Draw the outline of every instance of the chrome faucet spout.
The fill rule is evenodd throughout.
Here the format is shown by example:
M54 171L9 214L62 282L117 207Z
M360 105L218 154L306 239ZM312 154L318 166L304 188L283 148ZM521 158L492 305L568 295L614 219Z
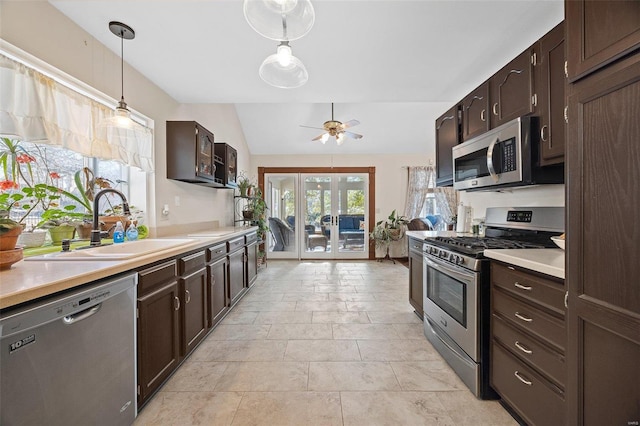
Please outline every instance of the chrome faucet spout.
M90 245L93 246L97 246L101 245L101 233L99 221L98 216L99 218L99 201L104 195L109 193L113 193L117 195L121 198L122 202L123 213L128 216L130 213L128 202L125 196L121 191L111 188L107 188L98 192L95 196L93 202L93 223L92 227Z

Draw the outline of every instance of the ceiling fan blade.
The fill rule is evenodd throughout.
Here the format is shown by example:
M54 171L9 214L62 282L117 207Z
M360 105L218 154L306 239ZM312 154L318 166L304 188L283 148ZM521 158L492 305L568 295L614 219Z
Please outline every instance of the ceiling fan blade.
M352 127L360 124L360 122L359 121L354 119L355 120L350 120L342 124L342 128L344 129Z
M315 129L324 130L324 128L316 127L312 126L300 125L298 126L305 128L310 128Z
M323 139L321 138L327 133L324 133L312 139L312 141L315 141Z
M353 139L360 139L364 136L359 134L358 134L348 131L344 131L344 134L348 136Z

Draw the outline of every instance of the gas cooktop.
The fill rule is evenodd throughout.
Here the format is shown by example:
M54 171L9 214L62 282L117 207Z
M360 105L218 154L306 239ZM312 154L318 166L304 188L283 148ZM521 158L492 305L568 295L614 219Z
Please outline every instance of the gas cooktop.
M476 257L480 257L485 249L512 249L535 248L548 248L555 247L554 243L546 236L542 238L525 239L521 240L517 239L495 238L491 237L472 237L463 236L459 237L436 237L427 241L434 245L451 250L464 253ZM548 240L548 244L545 240L544 239Z

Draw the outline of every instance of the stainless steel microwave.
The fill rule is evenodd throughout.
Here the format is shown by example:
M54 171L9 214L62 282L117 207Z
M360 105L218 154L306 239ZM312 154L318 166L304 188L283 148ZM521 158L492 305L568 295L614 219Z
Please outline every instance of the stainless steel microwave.
M461 190L489 189L553 183L564 183L564 169L563 164L544 167L538 166L539 158L538 121L537 117L526 116L518 118L502 125L482 135L456 146L452 149L454 178L454 189Z

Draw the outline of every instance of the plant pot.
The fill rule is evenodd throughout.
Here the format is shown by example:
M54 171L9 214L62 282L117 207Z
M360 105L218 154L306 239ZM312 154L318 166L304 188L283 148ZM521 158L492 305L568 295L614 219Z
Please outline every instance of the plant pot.
M62 240L67 239L73 239L75 232L75 227L71 225L61 225L51 228L49 228L49 232L52 240L52 245L58 246L62 244Z
M244 220L253 220L254 216L254 211L252 210L243 210L242 212Z
M15 248L15 249L3 251L0 251L0 270L10 269L13 264L18 262L23 259L23 248Z
M1 234L0 235L0 251L13 250L15 249L19 235L22 233L22 227L16 226Z
M33 248L40 247L44 244L46 237L46 232L41 230L39 231L38 230L31 232L24 232L19 236L18 240L18 244L22 245L26 248Z
M91 236L91 232L92 230L93 224L88 222L82 222L84 223L77 224L76 227L76 235L78 239L85 240L89 240Z
M124 216L100 216L99 221L100 219L101 225L101 230L108 233L108 238L113 238L113 232L118 221L122 222L124 229L126 230L130 224L130 221Z

